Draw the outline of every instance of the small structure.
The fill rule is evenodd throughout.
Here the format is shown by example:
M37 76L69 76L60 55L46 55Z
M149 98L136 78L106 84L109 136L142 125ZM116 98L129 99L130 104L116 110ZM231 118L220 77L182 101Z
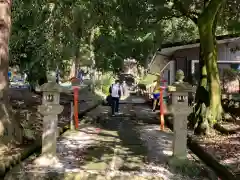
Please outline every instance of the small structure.
M187 154L187 116L192 108L189 108L189 101L188 103L189 95L191 92L192 94L194 90L191 85L185 82L183 82L184 76L184 75L183 71L179 70L178 71L176 75L176 80L177 80L173 85L169 87L168 91L171 93L171 97L169 100L169 104L171 107L171 111L174 112L173 128L174 132L173 147L173 156L178 159L185 159Z
M56 82L56 73L53 71L47 74L47 76L48 82L44 84L40 87L40 89L43 93L42 98L42 105L40 105L38 109L39 111L43 116L43 124L42 145L42 154L44 155L48 155L55 156L56 154L56 141L58 134L58 127L57 129L58 121L58 114L60 114L63 110L63 106L59 104L60 100L60 92L62 91L62 87L58 84Z
M175 79L175 74L178 69L182 69L185 75L185 80L190 83L192 83L199 78L199 59L200 43L200 39L196 39L188 42L184 41L184 42L179 41L173 43L161 44L161 46L155 53L149 54L149 58L147 59L148 63L148 70L147 70L150 74L154 74L164 70L163 77L168 81L168 85L174 84ZM229 35L217 36L216 39L217 53L218 60L217 58L220 77L222 80L224 69L230 68L237 69L240 62L240 51L239 49L240 45L240 41L239 34L227 34ZM238 91L238 83L236 83L235 88L231 91Z

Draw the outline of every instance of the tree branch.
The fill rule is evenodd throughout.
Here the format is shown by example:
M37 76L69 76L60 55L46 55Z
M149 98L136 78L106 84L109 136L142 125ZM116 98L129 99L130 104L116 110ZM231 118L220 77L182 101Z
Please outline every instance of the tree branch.
M204 8L207 7L207 6L209 2L209 0L204 0Z
M190 12L184 7L183 3L179 0L174 0L174 4L175 8L181 12L183 16L190 18L196 25L197 23L197 18L198 20L197 13Z
M217 14L219 10L222 5L226 0L210 0L206 7L204 8L203 12L199 18L202 19L202 17L204 22L205 20L205 22L208 21L212 22L214 21ZM208 17L207 19L203 18L204 17Z
M222 13L223 9L224 3L222 3L214 19L213 24L213 34L215 34L219 19L220 19L220 14Z
M157 24L161 21L164 20L168 20L172 18L180 18L184 16L182 15L172 14L174 15L162 17L161 19L157 19L151 23L154 25Z

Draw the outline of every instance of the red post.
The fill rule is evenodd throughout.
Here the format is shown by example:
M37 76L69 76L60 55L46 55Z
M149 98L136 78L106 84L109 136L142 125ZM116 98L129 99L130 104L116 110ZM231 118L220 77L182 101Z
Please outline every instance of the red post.
M163 105L164 107L163 98L163 89L164 88L160 87L160 100L159 98L160 102L160 129L163 130L164 130L164 109Z
M75 125L75 129L78 129L78 94L79 90L78 92L78 87L73 87L74 95L74 113Z

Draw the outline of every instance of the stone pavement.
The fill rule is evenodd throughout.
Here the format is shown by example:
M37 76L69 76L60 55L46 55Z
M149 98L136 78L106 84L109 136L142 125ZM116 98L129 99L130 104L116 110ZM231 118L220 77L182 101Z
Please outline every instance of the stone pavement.
M138 127L138 131L141 139L144 143L147 148L147 152L148 162L145 168L153 171L163 175L164 179L179 180L181 179L186 180L191 180L202 179L206 180L209 179L214 180L218 179L215 173L210 169L195 155L188 149L187 156L188 161L185 162L181 167L169 165L169 160L171 160L173 153L173 147L172 142L174 138L173 132L165 126L164 132L160 130L160 122L156 123L159 119L158 117L156 122L156 114L151 112L149 108L145 106L135 106L133 111L137 112L137 120L140 124L142 122L146 123L148 120L150 124L143 124Z
M57 145L57 153L58 163L51 166L47 165L41 166L34 164L34 159L36 159L36 155L29 158L19 165L8 172L4 179L7 180L33 179L37 180L48 179L61 179L68 180L87 179L91 180L112 179L132 180L150 179L154 180L172 179L178 180L182 179L186 180L195 179L204 179L203 175L198 178L186 176L179 172L173 171L168 167L167 162L171 153L171 148L172 134L167 132L160 132L155 128L151 129L147 126L137 126L136 121L147 115L140 105L136 106L121 105L120 108L124 115L117 117L110 117L108 112L111 108L100 106L87 114L80 124L80 131L68 131L59 137ZM131 108L136 111L134 113ZM133 117L135 113L135 119ZM154 114L149 115L154 116Z
M141 143L139 138L131 132L127 131L133 125L127 117L121 117L109 118L107 117L101 122L102 128L99 130L96 126L90 125L83 127L78 131L68 131L58 138L57 151L58 162L54 165L50 166L47 164L41 167L33 163L37 156L30 157L18 166L12 169L5 177L6 180L17 179L22 179L29 180L34 178L35 180L46 179L107 179L142 179L138 176L131 176L127 173L119 174L118 171L140 171L144 166L146 148ZM95 113L107 113L109 107L101 107L101 109L94 109ZM94 112L92 112L86 117L91 117ZM157 178L153 177L150 179L162 179L161 177Z

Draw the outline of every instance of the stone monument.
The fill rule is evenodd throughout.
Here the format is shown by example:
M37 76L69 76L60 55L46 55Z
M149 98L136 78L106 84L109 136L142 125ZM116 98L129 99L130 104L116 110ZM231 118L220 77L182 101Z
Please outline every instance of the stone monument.
M60 85L56 83L56 73L53 71L49 72L48 71L47 78L48 82L44 84L40 87L40 89L43 93L42 98L42 105L40 105L38 109L39 111L43 116L43 124L42 145L42 156L35 161L39 164L45 163L49 163L48 159L54 158L56 155L56 145L58 133L58 114L60 114L63 110L63 106L59 105L60 99L60 93L62 89Z
M171 96L169 100L170 113L172 110L174 116L173 121L173 129L174 133L173 146L173 154L174 158L181 159L185 159L187 156L187 115L190 113L191 109L188 104L189 93L192 93L194 90L192 86L188 83L187 82L183 82L184 76L184 72L183 74L182 70L178 70L176 74L176 81L173 85L169 87L168 91L170 92Z

